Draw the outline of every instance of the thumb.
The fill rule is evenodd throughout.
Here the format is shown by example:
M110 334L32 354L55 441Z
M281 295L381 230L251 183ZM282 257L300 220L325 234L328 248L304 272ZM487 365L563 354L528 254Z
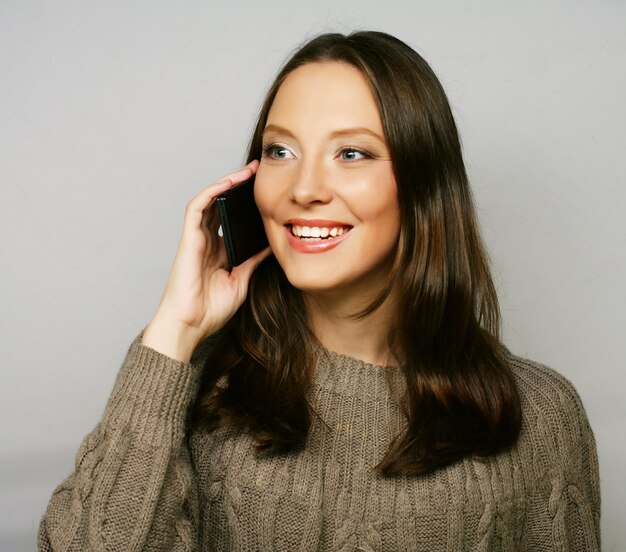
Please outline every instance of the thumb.
M231 277L235 277L244 288L245 291L247 291L248 284L252 274L262 261L268 257L272 252L270 247L268 246L245 261L240 265L232 269L231 273Z

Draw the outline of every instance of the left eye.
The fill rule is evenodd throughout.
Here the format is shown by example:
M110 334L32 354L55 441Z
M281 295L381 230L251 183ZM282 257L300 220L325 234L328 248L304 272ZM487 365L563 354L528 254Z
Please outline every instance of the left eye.
M347 161L356 161L368 158L372 156L363 151L353 148L346 148L341 150L339 154L340 158Z

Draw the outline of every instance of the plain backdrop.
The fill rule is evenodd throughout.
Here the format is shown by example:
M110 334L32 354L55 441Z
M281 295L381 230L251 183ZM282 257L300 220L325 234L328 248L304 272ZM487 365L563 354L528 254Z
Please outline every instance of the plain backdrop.
M242 165L245 148L261 100L279 65L301 41L323 31L384 30L411 44L431 64L449 94L464 146L464 153L502 304L504 341L513 352L552 366L572 381L580 392L597 439L601 467L603 550L618 551L626 542L623 513L626 509L625 373L626 171L626 72L626 3L619 1L449 1L235 2L139 0L121 2L93 0L70 1L0 0L0 248L1 269L0 506L0 550L32 551L40 517L55 486L71 473L75 454L84 435L97 424L129 344L150 319L159 302L180 237L185 205L201 188Z

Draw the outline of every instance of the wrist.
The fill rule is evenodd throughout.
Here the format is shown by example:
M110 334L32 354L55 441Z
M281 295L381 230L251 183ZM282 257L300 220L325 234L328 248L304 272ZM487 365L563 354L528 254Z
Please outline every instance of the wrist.
M190 332L188 328L177 323L160 319L155 316L146 327L142 336L141 344L151 348L162 354L180 362L189 363L192 355L198 343L197 338Z

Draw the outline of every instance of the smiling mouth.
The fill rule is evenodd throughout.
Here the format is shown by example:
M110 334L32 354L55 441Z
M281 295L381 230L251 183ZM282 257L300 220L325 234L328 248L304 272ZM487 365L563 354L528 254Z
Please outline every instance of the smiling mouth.
M329 227L303 226L290 224L292 225L287 225L292 235L303 241L318 241L331 240L341 236L350 231L352 227L350 226L341 226Z

